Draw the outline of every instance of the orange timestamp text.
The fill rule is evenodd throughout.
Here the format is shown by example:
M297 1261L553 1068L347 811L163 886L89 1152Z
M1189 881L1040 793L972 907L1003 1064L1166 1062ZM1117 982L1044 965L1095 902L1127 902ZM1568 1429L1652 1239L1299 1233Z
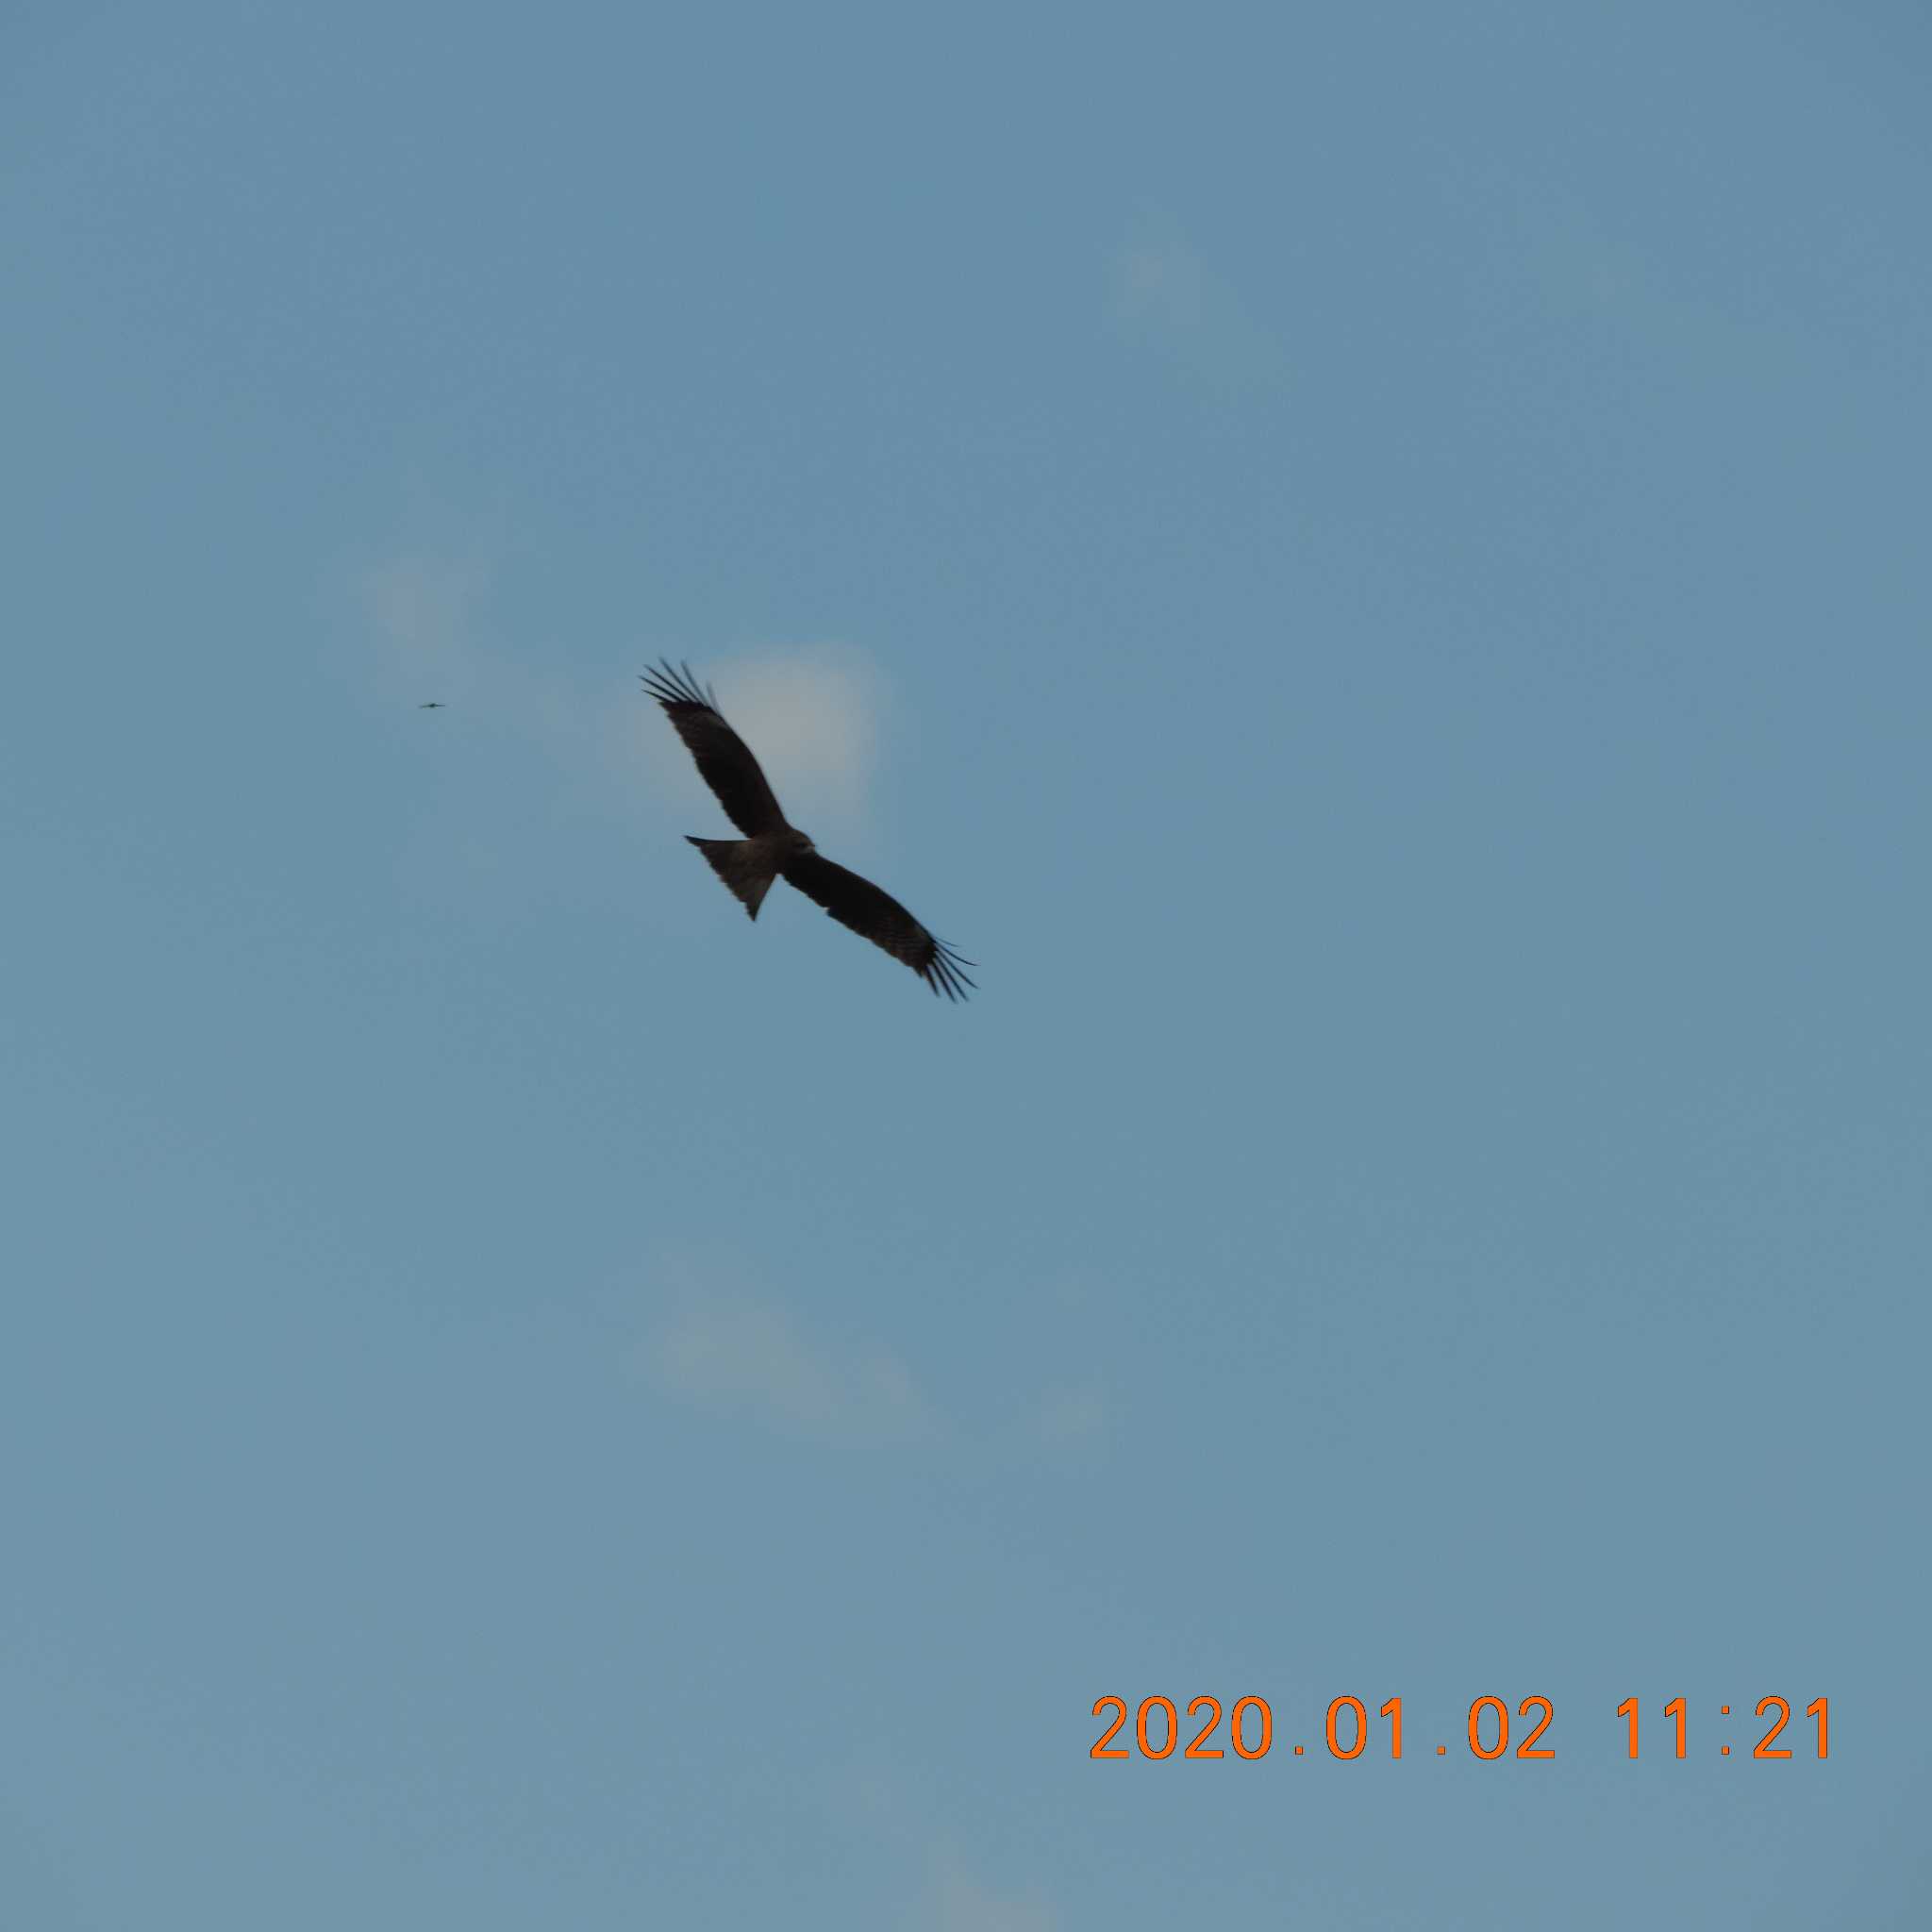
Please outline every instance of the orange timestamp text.
M1225 1708L1215 1696L1200 1695L1187 1703L1185 1723L1174 1700L1156 1694L1132 1708L1122 1696L1102 1696L1091 1706L1094 1719L1111 1719L1089 1751L1095 1760L1240 1758L1251 1762L1267 1757L1274 1745L1274 1715L1269 1699L1243 1695ZM1484 1695L1470 1703L1461 1732L1470 1753L1481 1759L1549 1760L1557 1757L1552 1699L1541 1695L1523 1698L1513 1707L1503 1696ZM1343 1761L1361 1757L1370 1746L1374 1729L1365 1701L1351 1694L1332 1698L1320 1724L1320 1737L1328 1756ZM1774 1694L1757 1700L1754 1718L1771 1723L1748 1753L1755 1759L1791 1759L1794 1748L1777 1741L1792 1720L1790 1700ZM1665 1737L1676 1759L1690 1756L1691 1706L1681 1694L1659 1707ZM1405 1757L1404 1699L1394 1695L1378 1706L1374 1716L1386 1722L1387 1756L1397 1760ZM1803 1708L1815 1726L1815 1757L1822 1761L1829 1757L1829 1699L1820 1695ZM1613 1716L1624 1721L1627 1757L1640 1757L1641 1701L1633 1696L1617 1706ZM1712 1732L1718 1756L1733 1756L1729 1704L1720 1704ZM1307 1743L1295 1741L1289 1749L1295 1757L1308 1755ZM1435 1742L1432 1756L1447 1757L1450 1744Z

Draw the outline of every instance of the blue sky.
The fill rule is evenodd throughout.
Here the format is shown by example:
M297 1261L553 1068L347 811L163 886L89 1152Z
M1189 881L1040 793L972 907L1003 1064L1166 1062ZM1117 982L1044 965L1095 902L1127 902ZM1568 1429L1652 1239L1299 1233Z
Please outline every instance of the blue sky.
M1932 24L1908 5L1063 8L218 6L19 8L0 22L5 421L6 1343L0 1350L0 1917L34 1928L748 1925L1006 1932L1224 1923L1393 1927L1924 1924L1927 1667L1928 805ZM667 652L713 680L799 822L980 962L980 996L955 1009L782 887L752 927L681 838L725 828L635 674ZM1264 1761L1093 1763L1094 1699L1268 1697L1276 1742ZM1477 1696L1552 1701L1551 1761L1475 1760L1462 1728ZM1329 1757L1322 1715L1334 1696L1405 1699L1406 1757ZM1831 1759L1753 1760L1757 1700L1831 1698Z

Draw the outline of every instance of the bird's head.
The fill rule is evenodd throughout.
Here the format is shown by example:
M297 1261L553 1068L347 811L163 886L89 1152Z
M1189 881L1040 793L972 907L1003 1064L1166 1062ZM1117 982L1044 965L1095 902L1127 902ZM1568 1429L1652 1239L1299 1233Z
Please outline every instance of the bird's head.
M794 827L790 829L789 848L791 853L798 856L815 853L817 849L814 841L806 833Z

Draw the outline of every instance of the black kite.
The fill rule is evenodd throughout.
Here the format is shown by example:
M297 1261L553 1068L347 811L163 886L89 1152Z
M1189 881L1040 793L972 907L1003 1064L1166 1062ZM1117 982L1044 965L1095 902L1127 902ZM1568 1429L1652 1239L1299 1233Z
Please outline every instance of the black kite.
M754 919L774 877L782 876L832 917L912 968L935 992L958 1001L974 984L961 969L971 964L927 930L904 907L871 882L819 855L812 839L789 824L753 753L717 709L713 692L698 685L687 666L675 669L665 659L659 669L641 675L646 691L661 705L728 818L745 837L736 841L687 836Z

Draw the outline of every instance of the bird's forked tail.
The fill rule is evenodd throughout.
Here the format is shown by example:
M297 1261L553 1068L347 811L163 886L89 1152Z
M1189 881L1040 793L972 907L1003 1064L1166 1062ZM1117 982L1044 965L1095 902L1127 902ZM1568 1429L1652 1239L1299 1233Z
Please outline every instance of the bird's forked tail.
M758 841L722 841L686 835L689 841L698 849L723 882L744 906L749 916L756 921L759 907L776 875L776 867L769 851Z

